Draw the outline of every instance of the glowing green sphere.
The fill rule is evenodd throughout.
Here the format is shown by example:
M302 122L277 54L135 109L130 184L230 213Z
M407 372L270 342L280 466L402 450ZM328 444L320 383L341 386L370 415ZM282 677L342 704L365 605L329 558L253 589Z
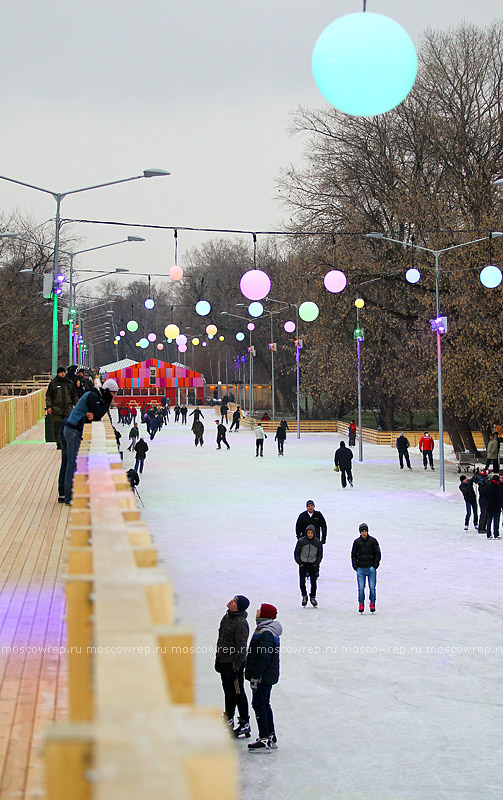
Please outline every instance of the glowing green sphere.
M319 309L317 305L313 302L308 301L301 304L299 308L299 315L303 321L308 322L315 321L319 314Z
M391 18L380 14L367 12L348 14L335 20L321 33L315 45L312 58L312 70L315 81L322 95L337 109L354 116L373 116L387 112L401 103L413 87L417 72L417 57L413 42L405 30Z
M129 320L126 326L127 328L130 332L134 332L138 330L139 325L137 324L139 323L134 320Z

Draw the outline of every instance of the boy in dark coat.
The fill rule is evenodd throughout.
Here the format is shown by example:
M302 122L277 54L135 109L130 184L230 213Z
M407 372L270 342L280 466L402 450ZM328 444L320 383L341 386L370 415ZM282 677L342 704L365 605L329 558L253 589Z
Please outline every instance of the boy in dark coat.
M217 445L217 449L221 449L221 441L226 445L227 449L231 449L226 439L226 433L227 429L225 425L217 421L216 420L217 430L217 436L216 441Z
M466 509L464 528L465 531L468 530L468 526L470 519L472 509L473 511L474 528L478 529L478 514L477 501L473 485L475 479L475 475L471 478L469 480L465 474L460 477L460 483L459 488L464 497Z
M146 454L149 449L147 444L141 436L134 448L136 455L136 459L134 469L137 472L142 473Z
M351 468L351 463L353 456L352 451L347 447L345 445L344 441L340 441L340 447L335 451L334 458L334 463L336 468L338 467L340 472L342 488L345 489L348 480L350 487L353 487L353 478Z
M411 469L410 459L408 451L410 444L409 440L405 436L403 431L396 440L396 447L398 451L398 455L399 459L400 469L403 469L403 461L405 457L405 459L408 469Z
M494 533L494 539L499 539L499 528L501 509L499 494L499 473L493 473L490 481L481 485L480 490L481 497L484 497L487 512L486 535L488 539L492 539ZM492 527L493 533L491 531Z
M381 553L378 541L368 534L368 527L366 523L361 523L359 527L360 536L353 543L351 554L352 565L357 574L359 608L359 612L363 614L364 608L365 584L367 579L369 584L370 604L370 611L375 613L376 589L376 571L379 566L381 558Z
M52 416L54 433L54 440L57 444L57 449L60 449L59 436L59 431L63 419L78 402L78 398L75 385L73 381L66 377L66 371L64 367L59 367L57 371L56 377L52 379L48 386L46 394L46 413Z
M327 534L327 523L322 513L315 509L315 502L309 499L306 503L306 511L302 512L299 516L296 523L296 535L298 540L305 534L307 526L312 524L315 528L315 534L318 539L320 539L323 546L326 542Z
M249 680L253 695L252 705L256 717L259 733L259 737L256 742L247 746L250 753L268 753L273 749L277 749L277 740L274 727L273 713L270 704L271 688L279 681L279 663L280 637L282 633L282 625L276 620L277 610L273 605L263 603L256 613L256 619L257 625L249 645L245 669L245 678Z
M323 556L323 548L321 542L315 535L315 526L311 523L306 529L305 535L300 538L297 543L294 552L294 558L299 567L299 580L302 599L302 606L305 607L308 600L306 586L306 578L308 575L310 582L310 602L315 608L318 604L316 599L317 579L319 572L319 565Z
M277 441L278 452L279 457L284 455L284 443L286 439L286 429L280 424L277 428L275 436L275 441Z
M203 441L204 425L200 419L195 419L192 425L192 431L195 437L195 447L199 444L203 447Z
M249 599L242 595L236 595L227 604L228 611L222 619L220 623L216 649L215 670L220 674L225 701L225 709L224 716L231 730L237 738L244 736L248 739L251 735L248 703L244 687L244 668L246 657L249 629L246 610L249 605ZM237 706L239 717L238 726L234 729L234 715Z

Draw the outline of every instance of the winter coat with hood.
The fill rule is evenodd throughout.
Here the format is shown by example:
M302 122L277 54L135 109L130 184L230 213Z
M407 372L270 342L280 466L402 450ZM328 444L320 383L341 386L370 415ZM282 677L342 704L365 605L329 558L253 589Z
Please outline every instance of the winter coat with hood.
M56 376L49 384L46 394L46 409L50 408L53 416L62 418L67 415L78 402L78 398L75 385L72 381L65 377Z
M294 559L299 566L306 564L313 565L318 567L323 557L323 548L319 539L315 536L309 538L307 534L299 539L294 550Z
M489 441L487 445L486 455L488 460L497 460L499 453L499 442L497 437L492 437Z
M340 447L335 451L334 458L334 462L336 466L339 466L339 468L347 470L351 468L351 463L353 456L352 451L346 446L344 442L341 442Z
M379 545L375 538L368 535L365 539L360 535L354 542L352 547L351 558L354 571L359 567L364 568L374 567L376 570L379 566L381 558L381 553Z
M250 680L257 680L262 684L272 686L278 682L280 667L279 663L280 637L282 633L282 625L276 620L259 618L248 649L245 670L245 679Z
M257 440L258 439L262 439L266 438L266 435L264 430L261 425L257 425L254 428L254 432Z
M66 426L82 433L84 425L87 421L87 412L93 413L93 421L99 421L107 412L111 404L113 397L108 389L100 389L93 387L90 391L86 392L79 400L76 405L68 415L66 419Z
M398 451L403 453L407 452L408 448L409 448L410 444L409 440L402 434L396 439L396 447Z
M141 438L136 444L134 448L137 456L140 460L144 460L147 452L149 448L146 442Z
M203 435L204 431L204 426L201 420L199 419L195 419L192 425L191 429L195 436L199 437Z
M499 475L497 478L493 479L486 483L480 485L480 496L484 499L485 507L488 512L495 513L501 511L499 488Z
M232 663L233 669L237 671L245 661L247 653L247 647L249 632L249 628L246 611L237 611L233 612L228 610L220 623L216 648L215 669L220 672L218 665L222 663Z
M474 475L471 479L466 479L460 478L460 483L459 488L465 500L470 503L476 503L476 498L475 491L473 485L475 477Z

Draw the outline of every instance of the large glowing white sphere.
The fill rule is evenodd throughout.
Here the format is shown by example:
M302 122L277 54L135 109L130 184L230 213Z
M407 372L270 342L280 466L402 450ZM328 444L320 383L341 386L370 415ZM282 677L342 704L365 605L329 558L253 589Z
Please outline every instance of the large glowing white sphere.
M178 326L172 323L166 326L164 330L165 335L169 339L174 339L180 334L180 330Z
M251 316L256 318L261 316L264 310L263 306L260 302L256 301L250 303L248 307L248 312Z
M502 273L499 267L492 265L488 265L481 270L480 276L480 280L483 285L487 288L495 288L501 284L502 278Z
M237 332L235 337L237 341L243 341L245 337L245 334L242 332Z
M180 266L176 265L175 265L170 268L168 273L171 279L175 281L180 280L183 276L183 270Z
M299 317L306 322L310 322L316 320L319 314L319 308L315 303L310 301L306 301L300 305L299 310Z
M413 284L417 283L420 279L421 276L420 271L415 268L411 268L406 271L406 276L405 274L406 279L409 283Z
M325 287L329 292L334 293L338 293L344 290L347 284L347 279L345 275L342 271L338 270L330 270L324 277L324 283Z
M269 277L264 271L255 269L247 271L241 278L240 283L240 288L242 293L247 299L254 300L261 300L269 294L271 287L271 283Z
M295 322L291 321L287 321L284 325L284 329L287 333L291 333L295 331L296 330L296 326Z
M211 310L211 306L210 303L204 300L201 300L196 303L195 308L196 313L201 316L205 316L209 314Z

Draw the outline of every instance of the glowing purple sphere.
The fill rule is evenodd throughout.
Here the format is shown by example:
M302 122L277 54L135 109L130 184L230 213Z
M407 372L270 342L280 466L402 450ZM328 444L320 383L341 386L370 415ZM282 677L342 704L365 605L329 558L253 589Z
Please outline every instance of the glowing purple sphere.
M324 277L324 283L325 287L329 292L334 293L339 293L344 290L347 284L347 279L345 275L342 271L338 270L330 270Z
M256 330L255 329L255 324L253 322L249 322L247 325L247 329L250 331Z
M240 283L240 288L242 293L247 299L256 301L262 299L267 296L271 288L271 283L267 274L261 270L254 269L246 272L242 277Z
M288 333L292 333L296 330L296 326L295 322L291 321L287 321L284 325L284 330Z
M147 339L151 342L155 342L157 338L156 334L154 333L150 333L147 335Z

